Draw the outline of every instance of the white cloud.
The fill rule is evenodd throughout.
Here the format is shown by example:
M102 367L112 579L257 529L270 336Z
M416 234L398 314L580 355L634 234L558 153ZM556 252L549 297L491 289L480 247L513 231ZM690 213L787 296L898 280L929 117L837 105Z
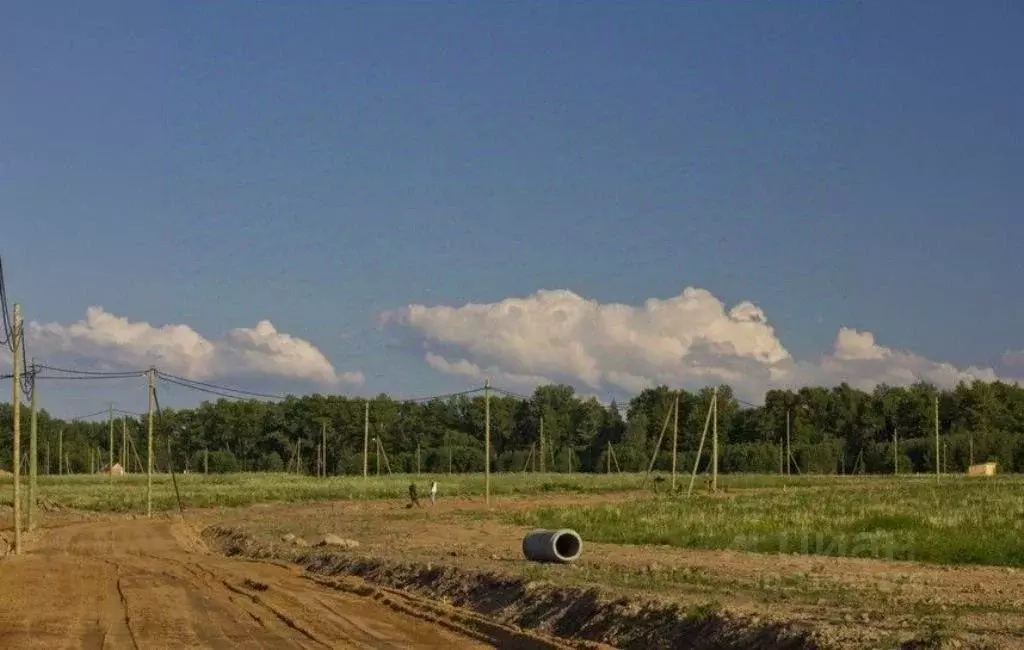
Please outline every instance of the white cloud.
M768 388L848 383L868 390L878 383L907 384L922 380L946 387L970 379L996 380L993 369L972 367L963 369L879 345L871 333L848 328L840 329L832 353L815 362L795 361L774 332L763 311L747 300L729 308L707 290L688 288L681 295L664 300L649 299L641 306L596 303L567 290L543 290L523 298L510 298L491 304L469 304L458 307L413 305L381 314L382 321L403 327L424 341L428 348L427 363L438 371L477 378L483 375L536 385L550 380L571 382L591 390L633 392L659 383L692 388L722 381L733 385L741 398L759 402Z
M187 325L154 326L144 322L136 322L108 313L101 307L89 307L84 320L69 324L29 322L26 326L27 347L37 356L70 355L111 363L121 367L144 368L152 365L168 372L199 380L236 375L257 375L309 380L327 384L347 383L362 384L364 379L360 372L338 373L326 357L310 342L276 330L269 320L260 321L254 328L235 328L216 341L207 339Z

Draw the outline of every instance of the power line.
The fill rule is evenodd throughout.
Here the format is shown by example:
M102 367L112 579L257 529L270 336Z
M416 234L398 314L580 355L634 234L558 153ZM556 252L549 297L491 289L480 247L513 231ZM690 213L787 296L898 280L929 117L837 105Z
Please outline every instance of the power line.
M141 375L134 373L126 373L124 374L114 374L98 376L77 376L55 375L37 375L34 379L55 380L113 380L122 379L139 378Z
M99 416L100 415L106 415L109 413L109 409L104 409L104 410L93 413L78 416L70 418L72 422L86 419Z
M142 370L108 371L93 371L73 369L66 368L48 365L49 364L36 363L34 367L40 369L49 370L49 371L82 376L97 377L120 376L124 375L135 376L144 376L146 371Z
M211 391L216 391L228 393L236 393L240 395L259 398L284 400L285 396L267 393L264 393L214 384L190 379L183 377L174 375L157 370L157 376L163 378L179 385L188 384L193 385L187 387L196 387L196 390L207 389Z

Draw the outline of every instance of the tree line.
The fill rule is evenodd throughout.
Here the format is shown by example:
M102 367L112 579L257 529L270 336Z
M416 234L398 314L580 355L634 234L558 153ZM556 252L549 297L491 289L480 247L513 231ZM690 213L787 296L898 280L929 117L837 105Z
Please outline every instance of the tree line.
M934 472L937 461L948 471L964 471L971 462L998 461L1002 472L1024 470L1024 389L1014 384L978 381L942 391L925 382L903 387L880 385L869 393L846 385L768 391L762 407L739 402L728 385L717 386L717 425L721 472L855 473ZM288 397L280 401L207 401L192 409L163 409L156 421L156 464L163 471L169 464L177 471L293 471L317 474L318 444L326 437L327 474L362 474L367 401L369 405L369 472L468 472L484 470L486 397L478 393L422 402L402 402L383 394L370 399L318 394ZM492 470L501 471L598 472L647 470L659 438L663 439L654 466L657 471L669 468L672 435L677 425L673 407L678 397L678 463L690 471L716 388L680 392L664 386L646 389L621 407L582 397L569 385L545 385L527 399L492 393L489 399ZM42 410L38 414L40 473L58 473L58 445L63 453L63 470L80 474L107 464L109 422L63 421ZM128 418L114 420L115 456L119 462L126 446L128 470L139 471L146 465L146 418ZM0 439L0 462L10 470L12 440L10 434ZM9 404L0 404L0 421L9 432L13 415ZM22 407L22 436L27 441L29 413ZM935 452L936 415L941 442L938 458ZM710 438L702 455L701 468L707 467ZM787 419L791 460L786 464Z

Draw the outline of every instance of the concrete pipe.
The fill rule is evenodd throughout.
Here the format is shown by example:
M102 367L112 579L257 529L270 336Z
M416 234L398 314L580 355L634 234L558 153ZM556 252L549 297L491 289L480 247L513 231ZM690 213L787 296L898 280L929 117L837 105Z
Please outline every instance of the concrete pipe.
M522 545L524 556L531 561L542 562L569 563L579 558L582 550L582 539L576 532L570 529L562 529L558 530L533 530L524 537Z

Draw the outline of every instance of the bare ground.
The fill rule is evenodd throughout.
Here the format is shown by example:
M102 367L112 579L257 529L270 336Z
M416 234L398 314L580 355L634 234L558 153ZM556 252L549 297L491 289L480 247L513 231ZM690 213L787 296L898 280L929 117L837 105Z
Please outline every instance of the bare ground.
M25 554L0 559L0 647L7 648L324 648L490 648L553 649L571 647L446 605L398 592L371 587L358 578L346 577L328 582L311 577L292 565L234 559L211 553L188 525L172 519L135 520L92 517L85 521L54 523L25 538Z
M400 502L340 502L299 506L265 506L202 515L215 537L237 535L235 552L288 558L320 576L357 575L377 585L408 590L424 597L440 598L487 614L492 619L565 637L601 641L620 647L658 648L684 642L690 647L954 647L1024 648L1024 571L1001 567L948 567L917 563L798 555L763 555L726 551L705 551L585 543L582 560L573 566L540 566L523 561L520 546L525 529L502 525L479 501L451 500L432 508L406 510ZM359 549L329 553L299 548L280 540L285 532L309 539L328 532L360 541ZM526 508L541 504L593 502L634 498L630 495L555 496L502 498L497 509Z

